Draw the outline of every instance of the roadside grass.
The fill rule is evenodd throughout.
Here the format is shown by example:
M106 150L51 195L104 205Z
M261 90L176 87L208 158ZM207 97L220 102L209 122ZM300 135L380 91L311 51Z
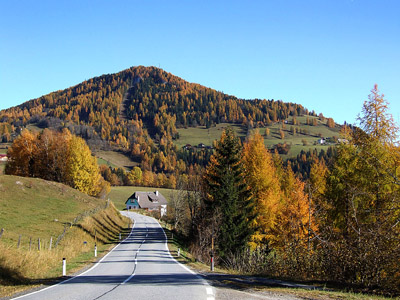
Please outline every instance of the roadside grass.
M135 191L153 192L157 190L166 198L168 202L171 198L172 194L174 190L170 189L162 188L149 187L131 186L113 186L108 196L109 199L115 204L116 208L120 210L124 210L126 207L125 202Z
M98 159L98 163L100 164L104 164L114 167L112 168L117 168L115 167L126 169L124 170L129 171L135 166L137 166L137 163L136 163L129 158L129 157L122 153L117 151L95 151L94 153L95 155Z
M255 285L246 283L242 281L232 280L227 279L223 281L224 285L237 289L248 289L249 291L264 292L264 291L275 294L289 294L303 299L324 300L342 299L357 300L377 300L400 299L400 297L394 298L386 297L378 295L373 295L349 291L342 290L338 288L325 287L318 284L318 289L292 288L293 287L281 287L262 285ZM172 231L172 226L162 220L159 221L165 232L168 239L168 247L171 254L176 260L183 264L188 266L194 270L201 273L210 273L210 265L205 264L196 260L191 254L185 244L184 239ZM231 275L244 275L237 272L237 271L220 268L216 265L213 272ZM178 257L178 250L179 249L180 254Z
M319 145L320 136L326 138L339 137L340 125L333 128L328 128L325 121L321 121L316 117L307 117L311 120L316 119L318 125L314 126L306 124L307 116L299 116L295 118L300 125L292 125L293 121L293 117L286 118L287 124L283 127L282 122L275 123L269 126L251 130L253 133L256 129L263 136L265 145L270 148L279 143L286 143L292 146L287 155L281 155L284 159L297 156L302 150L306 151L310 149L326 150L330 145ZM203 126L184 128L178 129L180 138L174 141L179 149L188 144L195 146L203 142L206 146L212 146L214 141L219 139L224 129L229 126L233 128L238 137L244 139L247 134L247 128L241 125L226 123L221 123L213 127L207 128ZM280 130L282 129L285 135L284 139L280 139ZM291 127L296 128L297 133L291 134ZM267 127L270 131L270 135L266 137L265 132ZM300 133L300 131L307 132L307 134ZM305 145L302 144L304 140Z
M0 228L6 228L0 240L0 297L7 296L43 284L48 285L60 280L62 273L62 258L67 258L67 275L74 273L86 265L95 261L94 254L94 245L96 241L98 248L98 259L109 251L119 240L119 233L124 237L129 233L129 219L120 215L112 202L105 208L106 201L90 197L70 188L60 184L37 179L2 175L0 179L0 190L2 197L0 203ZM65 236L61 239L59 245L55 247L56 239L64 230L64 226L66 226ZM76 216L87 211L74 223ZM53 237L51 250L50 248L50 237ZM38 248L38 238L40 238L40 252ZM21 242L18 248L18 241L21 234ZM32 236L32 243L30 248L30 238Z
M399 297L393 298L376 295L364 294L363 293L349 292L337 290L334 291L330 290L312 290L297 288L281 288L273 287L269 288L261 287L256 287L255 290L267 291L277 293L289 294L303 299L328 300L346 299L349 300L379 300L396 299L400 299Z

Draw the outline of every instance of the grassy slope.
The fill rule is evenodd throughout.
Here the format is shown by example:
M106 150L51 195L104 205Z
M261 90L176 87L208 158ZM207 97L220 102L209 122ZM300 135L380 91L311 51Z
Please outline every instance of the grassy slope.
M105 254L110 247L117 242L119 233L126 234L128 221L119 214L112 203L104 211L105 201L90 197L62 184L36 179L2 175L0 179L0 228L6 228L0 241L0 297L11 294L44 283L52 282L61 275L61 262L63 257L67 257L67 273L69 274L79 269L84 265L94 260L93 256L94 238L96 232L98 251L99 255ZM86 217L71 227L67 226L66 234L56 249L54 247L56 238L63 232L65 223L72 222L77 215L98 207L103 208L96 213ZM53 237L53 249L49 252L50 237ZM41 251L37 251L38 237L41 241ZM21 235L21 246L17 249L18 236ZM32 236L32 250L29 252L29 242Z
M1 195L0 208L0 227L5 228L7 233L3 236L2 241L16 242L20 233L24 238L31 236L37 238L48 238L58 235L63 231L64 223L71 222L80 213L86 210L90 210L100 205L104 205L104 201L83 194L76 190L61 184L40 179L3 175L0 178L0 191Z
M116 208L121 210L125 208L125 202L128 198L130 196L136 191L153 191L157 190L168 200L169 200L173 191L174 190L162 188L146 187L124 186L118 186L116 187L112 187L111 190L110 194L108 196L111 201L115 204Z
M284 129L285 137L282 141L279 135L279 131L282 126L281 122L267 127L270 129L270 136L264 136L266 146L270 148L274 145L285 142L292 145L290 152L284 158L296 156L301 150L307 150L316 148L319 150L328 148L328 145L315 145L313 144L319 140L319 134L325 138L336 136L339 137L340 128L338 127L330 129L322 122L318 120L317 126L306 125L306 117L295 117L301 123L296 128L309 131L309 135L300 134L300 133L293 135L290 132L292 117L287 119L290 124L285 124L286 128ZM221 123L214 127L207 129L203 126L195 127L197 128L178 129L180 138L174 142L179 148L187 144L196 145L203 143L206 145L212 145L213 141L219 139L224 128L228 126L232 126L238 136L244 138L247 133L247 129L242 126L225 123ZM263 136L266 128L260 128L259 131ZM307 140L307 145L303 146L302 140ZM310 120L314 118L309 116Z
M119 168L123 168L127 171L130 171L133 167L137 165L136 163L132 161L129 157L119 152L113 151L96 151L95 154L97 158L98 156L98 165L103 164L108 165L114 168L118 167Z

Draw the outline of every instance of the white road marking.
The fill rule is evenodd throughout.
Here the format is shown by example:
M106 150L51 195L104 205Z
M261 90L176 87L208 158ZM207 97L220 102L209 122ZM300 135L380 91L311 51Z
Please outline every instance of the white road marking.
M213 295L213 292L211 287L206 287L206 291L208 295Z
M125 284L132 279L135 275L136 271L126 279L125 278L124 282L121 283L121 285L124 285Z

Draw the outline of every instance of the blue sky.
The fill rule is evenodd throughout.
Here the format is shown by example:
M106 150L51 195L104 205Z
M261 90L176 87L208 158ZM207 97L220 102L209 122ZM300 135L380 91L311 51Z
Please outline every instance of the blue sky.
M74 1L12 1L0 0L0 109L11 107L53 91L70 87L92 77L115 72L137 65L154 65L185 79L246 99L272 99L300 103L309 109L333 118L338 122L354 122L374 84L378 85L390 103L391 112L398 123L400 118L400 1L379 0L373 1L366 0L206 1Z

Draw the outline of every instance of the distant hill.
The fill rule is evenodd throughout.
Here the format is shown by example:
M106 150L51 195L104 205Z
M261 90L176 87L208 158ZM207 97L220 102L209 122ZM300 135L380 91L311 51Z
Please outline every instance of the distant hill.
M28 101L18 106L0 111L0 137L3 142L10 142L24 127L43 128L67 128L73 133L81 136L86 139L92 150L119 150L130 156L134 165L138 165L144 170L171 173L176 172L179 162L204 164L207 160L208 154L201 157L196 154L190 158L183 152L181 146L187 142L182 138L187 130L201 128L216 128L222 124L230 124L241 127L245 135L254 128L275 127L292 118L318 117L313 111L309 111L299 104L270 100L244 100L194 83L190 83L159 68L138 66L130 68L119 73L104 75L87 80L75 86ZM320 118L317 124L306 124L317 126L327 127L327 120ZM303 131L305 137L310 134ZM208 140L209 146L213 142Z

